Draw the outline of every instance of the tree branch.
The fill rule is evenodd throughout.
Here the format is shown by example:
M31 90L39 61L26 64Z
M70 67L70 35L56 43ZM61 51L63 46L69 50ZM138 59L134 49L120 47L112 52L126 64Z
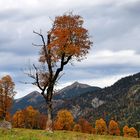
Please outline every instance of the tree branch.
M40 45L32 43L33 46L42 47L44 45Z
M37 67L33 64L33 66L36 72L36 76L35 80L36 78L36 83L40 90L43 91L43 89L40 85L39 80L38 71Z
M45 41L45 40L42 34L35 31L32 32L40 36L42 40L43 44L43 46L46 46Z
M45 47L48 46L50 43L50 34L47 35L47 44L46 46L45 40L42 34L35 31L32 32L40 36L42 40L43 44L43 48L45 53L45 58L47 62L48 68L50 74L50 78L48 79L52 79L53 73L52 66L51 57L50 50L49 50Z
M60 68L57 69L53 79L53 81L56 81L58 77L60 72L63 71L64 66L69 62L72 57L72 55L68 56L67 60L65 61L64 62L65 54L64 52L62 55L61 61Z

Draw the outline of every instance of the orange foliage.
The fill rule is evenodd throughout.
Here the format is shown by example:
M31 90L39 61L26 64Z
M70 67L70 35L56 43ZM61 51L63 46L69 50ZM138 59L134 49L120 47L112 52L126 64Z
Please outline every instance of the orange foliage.
M9 110L12 105L12 101L15 94L14 88L15 84L14 83L12 80L12 78L8 75L1 78L3 79L0 79L0 118L2 119L6 119L6 114L7 114Z
M125 137L138 137L138 133L136 129L133 127L129 128L126 124L123 128L123 133Z
M47 116L43 114L40 114L38 119L39 129L44 129L42 130L46 129L46 126Z
M96 134L96 129L94 128L92 128L92 134Z
M72 112L70 112L67 110L60 110L57 114L56 121L54 123L54 129L59 130L71 130L74 123L74 119L71 113Z
M125 137L129 136L129 128L126 124L123 128L123 133Z
M120 130L118 124L118 123L113 120L112 119L109 123L109 134L111 135L115 135L119 136L120 134Z
M37 128L38 126L38 120L39 114L38 110L36 110L31 106L29 106L23 111L26 119L25 126L26 124L26 128Z
M42 47L40 51L39 60L41 63L40 67L35 67L37 66L33 65L35 71L33 72L30 71L27 75L32 78L34 80L33 84L37 86L41 91L41 93L45 99L49 104L47 104L48 119L46 125L46 130L52 131L52 100L54 87L57 81L59 80L60 74L64 69L65 65L66 65L73 59L75 59L79 61L83 59L88 52L92 43L89 36L88 32L83 26L83 20L81 16L77 15L73 15L72 13L68 13L61 16L57 16L54 21L52 25L52 27L47 33L47 41L46 41L44 36L41 32L39 33L34 31L34 33L40 36L43 44L41 45ZM56 122L58 123L55 123L57 129L71 129L66 127L68 126L62 126L62 124L58 124L61 122Z
M107 126L105 121L101 118L102 119L96 120L95 125L96 132L97 134L101 134L102 135L107 134Z
M7 111L5 120L11 122L12 117L10 113L8 112Z
M80 118L78 122L78 123L81 127L81 132L86 133L92 133L93 132L93 128L91 124L86 120L82 118Z
M138 133L136 129L133 127L129 128L126 124L123 128L123 133L125 137L138 137Z
M13 127L20 128L24 128L25 126L25 114L24 116L23 111L19 110L21 111L17 111L13 116L12 123L13 121Z
M73 131L81 132L81 126L79 124L75 124L73 128Z
M13 126L15 127L24 128L41 128L41 129L43 128L42 121L46 120L47 119L43 119L45 118L41 116L40 118L40 114L39 111L34 109L32 106L28 106L26 109L18 111L13 115L13 120L12 118L13 122ZM41 119L43 120L39 120L39 118Z
M130 127L132 128L129 128L129 136L132 137L138 137L138 133L136 129L134 127Z
M54 62L54 63L59 61L59 59L61 59L63 55L66 59L70 56L76 57L76 58L80 60L80 57L82 57L86 55L92 43L89 39L88 31L83 27L83 22L84 22L81 16L77 15L74 15L70 13L69 14L65 14L62 16L57 16L54 21L52 29L48 32L50 41L47 47L47 48L51 53L51 61ZM44 62L47 61L43 47L41 53L40 58L40 62ZM50 57L49 55L48 57Z

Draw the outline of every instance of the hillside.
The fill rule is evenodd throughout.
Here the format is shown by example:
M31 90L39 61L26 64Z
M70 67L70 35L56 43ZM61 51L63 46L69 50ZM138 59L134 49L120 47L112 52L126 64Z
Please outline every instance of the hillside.
M135 125L136 122L140 121L140 116L139 118L140 110L140 73L136 74L132 75L121 79L114 84L112 86L101 89L97 87L93 87L76 82L73 84L61 90L57 93L55 95L53 99L53 106L54 110L53 114L55 115L58 110L65 108L71 110L76 120L80 117L83 117L92 122L101 117L103 117L107 122L112 118L120 122L120 125L128 124L131 125ZM45 102L41 95L37 92L33 92L22 98L15 101L12 112L14 113L17 109L22 109L29 105L31 105L42 112L46 113L46 107Z
M68 102L66 102L61 106L65 106L71 110L75 116L80 117L82 117L81 116L86 118L90 121L94 121L98 118L103 117L107 122L112 118L115 120L119 120L120 124L122 125L127 124L131 125L135 125L135 122L139 122L140 120L139 113L140 115L140 73L134 75L123 78L118 81L113 85L97 91L93 93L93 92L86 93L78 97L74 98Z
M28 106L30 105L33 106L33 107L38 109L39 107L40 112L44 112L45 108L46 108L45 104L45 100L44 99L40 93L36 91L34 91L30 93L29 94L21 98L14 100L13 107L12 105L11 113L13 114L18 110L24 109Z

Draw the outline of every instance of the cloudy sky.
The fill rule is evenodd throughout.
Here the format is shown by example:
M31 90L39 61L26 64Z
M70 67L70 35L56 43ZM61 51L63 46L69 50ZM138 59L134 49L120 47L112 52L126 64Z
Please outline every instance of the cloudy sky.
M84 27L88 29L91 39L94 43L92 48L87 56L87 59L80 62L76 62L72 65L68 65L65 69L63 77L60 80L57 88L63 87L77 81L95 86L105 87L110 85L122 77L139 72L140 70L140 0L58 0L0 0L0 69L0 77L1 77L7 74L11 75L16 85L16 89L17 93L16 98L21 97L36 89L34 86L22 84L20 81L25 81L30 80L23 73L22 69L26 68L30 62L36 62L38 58L38 54L39 48L31 45L39 41L39 39L34 33L33 35L33 30L39 31L42 29L44 36L49 29L55 16L61 15L66 12L73 11L74 14L78 14L83 17L85 22Z

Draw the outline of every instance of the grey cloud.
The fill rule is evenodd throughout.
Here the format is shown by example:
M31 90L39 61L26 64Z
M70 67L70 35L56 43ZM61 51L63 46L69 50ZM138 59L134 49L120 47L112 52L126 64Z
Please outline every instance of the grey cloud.
M128 3L121 8L124 8L125 12L126 11L131 15L132 15L137 18L139 16L140 10L140 1L138 0L137 1L133 3L134 2Z
M67 81L69 78L69 81L74 81L87 79L91 80L95 81L94 80L103 78L107 76L119 75L120 74L121 76L121 74L125 75L127 73L135 73L139 72L139 68L138 66L134 66L132 67L126 64L127 65L110 65L94 67L89 68L81 69L74 67L70 67L69 69L65 69L65 71L63 77L59 80L62 81Z
M0 20L1 22L6 20L10 20L15 17L18 17L16 16L20 14L18 10L14 9L10 9L8 10L4 10L0 11Z
M59 1L61 2L55 6L53 1L48 4L46 1L36 6L27 7L21 8L21 7L13 9L6 10L0 11L0 24L1 28L0 37L0 54L1 58L0 69L0 75L4 73L4 72L9 73L13 76L19 90L22 86L19 82L21 80L29 80L25 75L20 72L20 68L25 68L28 64L28 60L37 61L38 56L39 48L33 47L31 43L41 44L40 38L32 33L33 30L39 31L41 28L44 34L50 27L52 22L49 18L50 16L53 20L55 16L60 15L67 11L71 11L80 15L84 18L85 23L85 27L89 30L91 36L94 43L93 48L90 53L94 55L98 51L107 50L111 50L115 51L131 49L137 53L134 55L139 55L140 49L140 14L140 1L123 1L119 0L106 3L107 2L99 2L99 4L92 4L91 0L89 5L87 1L81 1L82 5L79 1L67 1L69 2ZM94 80L99 79L103 77L110 76L118 74L132 73L139 72L139 65L135 64L124 63L122 64L114 61L114 64L112 63L107 64L101 63L99 65L93 64L82 68L75 64L75 66L67 66L64 71L65 75L62 77L61 81L72 81L88 79ZM30 87L23 86L25 88L25 89ZM2 54L6 54L4 58ZM82 65L87 65L83 63Z
M136 27L139 31L140 29L140 17L139 12L137 13L138 10L134 10L136 9L140 9L138 8L140 4L139 4L140 2L134 2L136 3L131 2L133 3L128 3L125 5L117 5L114 3L99 5L95 7L90 7L89 10L85 9L82 12L85 18L88 14L88 18L87 27L89 27L89 30L93 37L93 39L97 45L105 41L110 40L116 40L114 41L115 43L117 39L119 41L124 35L129 34L127 41L128 39L128 41L132 38L131 33ZM122 46L118 47L118 49L122 48ZM136 43L134 45L138 43L136 41ZM129 44L128 47L130 48ZM107 47L109 46L104 46Z
M4 21L2 22L7 21L8 21L12 22L10 21L15 22L23 22L24 21L25 22L29 20L31 20L38 17L39 16L41 16L41 12L40 14L39 10L37 14L35 11L29 11L28 8L26 12L26 8L25 6L25 10L17 9L19 8L15 9L9 9L2 11L0 11L0 20L1 22Z

